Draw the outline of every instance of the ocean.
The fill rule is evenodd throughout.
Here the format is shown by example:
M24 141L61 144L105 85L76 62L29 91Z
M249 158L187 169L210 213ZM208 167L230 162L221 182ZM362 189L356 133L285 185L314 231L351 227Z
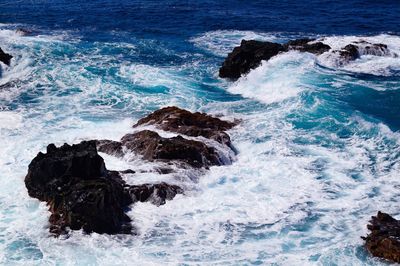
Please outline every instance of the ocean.
M400 128L400 6L399 0L365 1L354 0L322 1L161 1L93 0L89 1L37 0L0 0L0 48L14 56L10 66L0 66L0 265L387 265L384 261L371 257L363 246L369 220L379 209L399 218ZM232 165L213 167L197 180L177 180L168 175L141 173L126 181L132 184L166 181L186 187L186 193L159 207L146 203L136 203L128 213L139 235L86 234L81 231L71 232L68 237L53 238L48 231L48 213L46 204L28 196L24 181L29 162L49 144L77 143L87 139L120 139L138 119L158 108L171 105L242 121L228 133L238 152L236 160ZM304 37L321 38L332 47L342 47L350 42L363 40L387 45L392 54L387 56L364 55L350 64L338 65L332 58L293 51L278 55L235 82L218 78L218 70L227 54L245 38L283 43L289 40ZM128 161L101 154L109 170L146 169L153 166L138 158ZM21 28L31 32L25 36L16 30Z

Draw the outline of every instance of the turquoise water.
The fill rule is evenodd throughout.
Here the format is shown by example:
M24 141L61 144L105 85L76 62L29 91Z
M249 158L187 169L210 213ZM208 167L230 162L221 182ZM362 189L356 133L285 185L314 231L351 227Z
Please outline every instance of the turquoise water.
M24 12L0 25L0 47L15 56L10 67L3 66L0 81L0 240L0 265L133 265L138 264L205 265L262 265L385 265L382 261L370 257L363 248L360 236L367 235L366 223L379 209L398 216L400 151L399 119L400 103L400 58L393 56L382 57L365 56L341 68L329 57L293 52L276 56L234 83L217 78L218 69L226 54L244 38L283 42L290 38L302 36L328 36L323 41L333 47L359 39L387 44L391 51L400 55L400 36L383 32L371 20L370 29L354 28L354 32L321 32L330 25L327 21L316 33L292 33L250 27L239 23L239 29L211 29L202 28L200 21L180 33L163 32L149 33L160 25L144 30L128 30L124 19L119 26L101 24L91 32L88 28L78 29L77 21L58 20L51 17L40 25L20 16ZM170 175L142 173L127 178L128 183L166 181L186 187L187 193L160 207L138 202L128 213L139 232L138 236L113 236L72 232L68 238L56 239L48 234L48 212L45 205L28 196L23 182L29 161L50 143L77 143L84 139L105 138L116 140L131 131L131 127L141 116L166 105L174 105L194 111L202 111L232 119L241 119L241 124L229 132L239 153L233 165L212 168L197 179L191 178L194 173L185 173L179 180ZM135 155L121 160L102 154L109 169L121 170L129 168L145 170L157 166L145 162ZM14 31L19 27L35 29L33 36L22 36ZM171 30L173 22L166 22L166 28ZM245 20L247 15L239 14L237 19ZM82 25L90 24L89 18L85 18ZM3 17L12 18L10 10Z

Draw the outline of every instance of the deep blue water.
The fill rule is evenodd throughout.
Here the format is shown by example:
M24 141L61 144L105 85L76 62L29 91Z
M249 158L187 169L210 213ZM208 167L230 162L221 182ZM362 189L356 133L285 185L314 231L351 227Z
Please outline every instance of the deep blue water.
M385 265L380 261L369 256L360 237L368 233L365 226L370 216L382 209L398 217L400 154L400 1L88 1L0 0L0 47L14 56L11 67L2 65L0 75L0 264L56 265L73 264L79 265L186 264L238 265L261 264L286 265ZM230 134L239 154L231 166L212 168L195 183L188 177L141 173L152 166L137 157L120 160L103 154L108 169L136 169L138 174L126 178L129 183L168 181L187 188L187 195L179 197L159 208L144 203L135 205L129 213L140 233L134 237L72 233L68 239L54 239L48 235L46 206L27 196L23 181L30 160L50 143L75 143L85 139L101 138L118 139L131 130L136 120L149 112L166 105L175 105L195 111L203 111L242 121ZM343 66L337 64L331 53L318 56L304 53L289 52L275 57L236 82L218 79L218 69L227 53L243 39L255 39L282 42L299 37L317 37L337 50L360 39L389 45L390 54L383 56L363 55L355 61ZM26 37L16 32L19 28L31 31Z

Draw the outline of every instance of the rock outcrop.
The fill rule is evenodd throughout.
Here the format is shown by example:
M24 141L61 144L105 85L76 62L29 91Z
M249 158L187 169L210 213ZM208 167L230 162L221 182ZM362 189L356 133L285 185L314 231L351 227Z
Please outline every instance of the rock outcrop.
M252 40L242 40L240 46L234 48L232 52L228 54L228 55L219 71L219 76L222 78L227 78L235 80L239 78L243 74L247 73L260 65L262 60L268 60L272 57L282 52L286 52L290 50L298 50L304 52L308 52L316 54L320 54L331 49L328 45L321 43L311 39L299 39L290 41L286 44L282 44Z
M11 59L14 57L10 55L11 54L5 53L0 47L0 62L2 62L7 65L10 65Z
M152 125L163 130L187 135L187 139L180 135L169 138L160 136L157 132L149 130L142 130L123 136L120 141L104 140L84 141L73 146L66 144L58 148L53 144L48 145L46 154L40 152L31 162L25 180L25 184L29 195L47 203L51 214L49 221L51 225L50 231L56 235L66 232L68 228L75 230L83 229L87 233L93 232L113 234L120 233L132 233L133 229L130 218L126 215L125 211L132 203L148 201L158 206L184 192L181 187L165 183L136 185L129 185L122 179L121 174L126 175L137 174L133 169L118 172L107 170L103 159L96 150L115 156L122 156L127 152L131 152L141 155L144 160L162 162L186 169L201 168L231 163L213 147L197 138L202 138L231 150L229 135L225 132L236 124L200 113L193 113L174 107L168 107L157 111L140 120L134 127ZM172 168L159 167L156 171L163 174L171 173Z
M239 47L235 47L231 53L229 53L222 66L219 71L219 75L221 78L238 79L242 75L259 66L262 60L267 60L281 52L284 52L285 50L284 46L280 44L269 42L264 42L252 40L242 40L242 41Z
M160 109L145 117L139 120L134 126L135 127L146 125L155 125L156 127L165 131L173 132L189 136L196 137L201 136L205 138L214 140L225 145L231 146L230 136L225 131L234 127L238 123L222 120L200 112L193 113L173 106L171 107L167 107Z
M65 144L58 148L52 144L48 145L46 154L40 153L30 162L28 173L24 180L29 195L42 201L47 202L51 215L49 220L51 225L50 231L57 235L64 233L67 227L73 230L83 229L87 233L93 232L113 234L118 233L132 233L131 219L125 213L125 209L135 201L145 201L151 198L158 200L154 203L158 205L165 203L165 200L171 199L178 193L183 193L178 186L170 186L166 183L141 186L130 186L125 183L118 172L107 170L102 157L97 154L96 141L85 141L72 146ZM142 194L147 196L137 197Z
M365 245L368 251L374 256L386 259L390 261L400 263L400 221L395 219L388 214L380 212L378 212L377 216L373 216L370 223L367 227L371 232L370 234L363 238L366 242Z
M285 50L296 50L302 52L307 52L319 55L330 50L331 48L330 46L325 44L321 42L315 41L315 39L311 39L306 38L302 39L292 40L284 44Z
M328 45L318 40L305 38L303 39L291 40L284 44L275 43L251 40L242 40L240 46L234 48L232 52L228 54L219 71L219 76L222 78L227 78L233 80L238 79L241 75L246 74L251 70L259 66L262 60L268 60L272 57L287 51L294 50L302 52L306 52L318 55L328 52L327 56L333 58L337 66L341 66L357 59L363 55L386 56L397 57L399 56L388 49L387 45L379 43L371 43L363 40L352 42L345 46L339 49L333 49Z
M189 166L197 168L207 168L211 166L229 164L230 160L226 158L213 147L205 143L198 139L194 140L182 136L195 137L201 137L215 141L228 149L234 150L229 135L224 131L232 128L236 123L222 120L203 113L194 113L175 107L165 107L139 120L134 126L135 129L141 126L152 125L161 130L178 133L182 135L169 138L162 137L157 132L149 130L143 130L123 136L120 141L102 140L97 141L98 150L111 155L120 156L124 155L124 152L132 152L141 155L143 159L150 161L171 162L187 164Z

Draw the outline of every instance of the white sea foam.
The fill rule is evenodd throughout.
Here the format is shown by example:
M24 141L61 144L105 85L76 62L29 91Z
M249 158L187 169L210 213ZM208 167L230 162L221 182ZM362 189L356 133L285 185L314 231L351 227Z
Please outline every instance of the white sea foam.
M274 34L268 33L257 32L249 31L225 30L214 31L208 32L204 34L191 39L189 40L197 46L217 55L224 56L232 50L236 46L240 45L241 39L250 40L273 41L278 40Z
M363 54L362 48L360 51L361 55L360 58L350 62L342 62L338 53L327 52L318 57L319 64L332 68L336 68L352 72L378 75L383 76L389 76L395 74L399 75L400 69L400 36L383 34L375 36L336 36L323 38L322 41L332 47L331 51L340 50L348 44L356 42L365 41L374 44L386 44L389 52L380 56L375 55Z
M340 113L340 122L335 116L341 106L339 100L322 98L323 92L357 84L353 77L340 77L324 83L326 89L313 84L329 80L337 72L316 70L314 55L292 52L275 57L233 84L228 84L228 91L250 99L238 99L229 102L203 101L197 94L198 76L184 76L178 67L160 68L132 62L115 63L112 58L94 49L83 55L69 42L35 42L20 36L14 36L23 49L16 49L12 44L0 39L0 43L17 56L12 68L4 70L4 80L21 82L0 95L0 102L13 110L0 112L0 264L52 265L57 264L81 265L180 264L261 264L306 265L310 264L383 265L380 261L370 259L362 248L361 236L367 233L365 226L370 216L380 209L397 215L399 158L400 136L383 124L369 122L360 115L344 111ZM47 144L77 143L85 139L120 139L124 134L134 131L131 127L138 118L154 108L174 104L194 111L201 109L215 114L221 113L230 118L239 118L243 121L228 133L239 152L233 165L213 167L194 182L173 176L154 173L153 169L162 165L143 161L139 156L121 159L102 154L108 169L124 170L128 168L136 170L136 174L123 176L129 183L136 184L165 181L185 187L185 193L159 207L146 203L137 203L129 212L138 231L138 236L113 236L72 232L68 238L49 238L47 206L28 196L23 181L29 163L38 151L44 151ZM113 68L118 74L118 80L107 74L96 75L89 68L94 66L104 69ZM226 51L229 37L213 42L216 51ZM156 86L167 86L170 92L151 93ZM64 48L72 53L71 57L58 56L54 51L62 52ZM300 117L309 123L316 122L316 126L302 128ZM350 130L349 137L341 137L335 130ZM331 130L323 128L328 122L334 125ZM312 93L312 104L307 104L308 96ZM174 136L174 134L162 132L163 136ZM25 65L22 58L31 58ZM46 55L46 63L39 61Z
M242 95L245 97L256 99L268 104L281 101L295 96L305 89L301 82L302 76L314 66L314 56L293 51L291 52L275 56L266 62L262 62L262 65L255 69L245 76L241 78L235 83L228 88L229 92Z

